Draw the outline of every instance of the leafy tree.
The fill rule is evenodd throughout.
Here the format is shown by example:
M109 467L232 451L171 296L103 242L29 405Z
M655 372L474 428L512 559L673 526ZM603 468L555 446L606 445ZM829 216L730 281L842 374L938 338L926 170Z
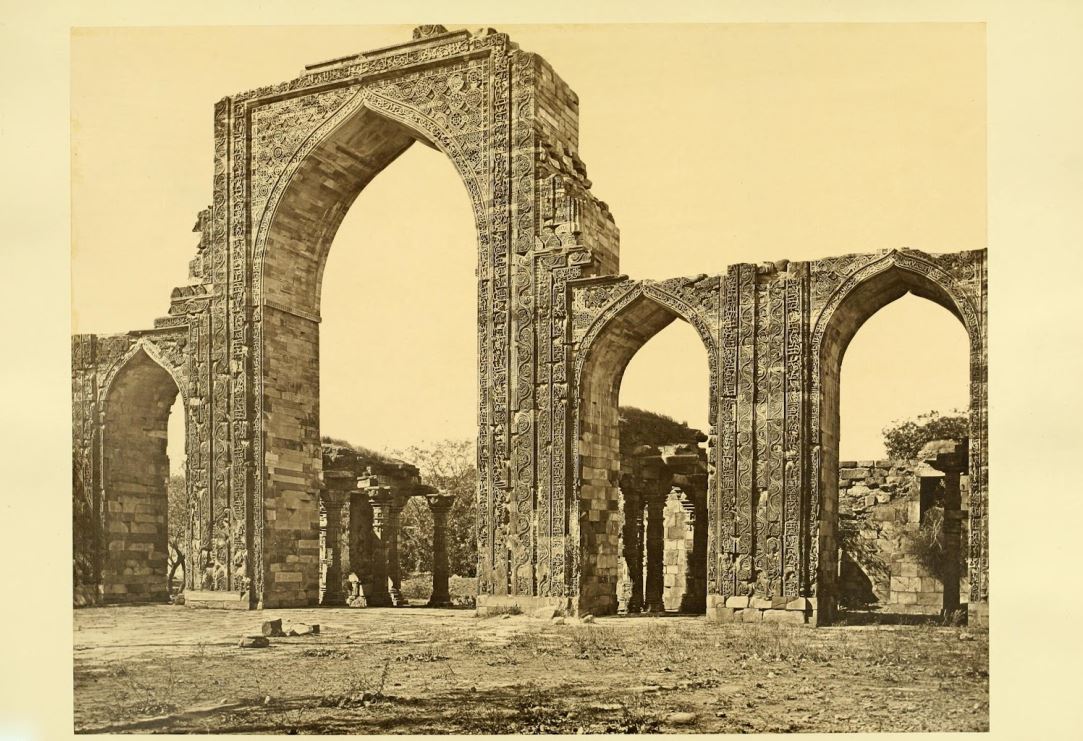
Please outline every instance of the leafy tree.
M455 500L448 516L447 541L450 572L460 576L475 576L477 555L476 518L476 492L477 476L475 446L472 440L448 440L413 446L392 454L418 467L423 482L453 495ZM413 497L403 509L400 534L400 562L418 571L432 570L432 516L427 502Z
M901 421L897 420L883 430L885 448L889 458L900 460L912 460L916 459L922 447L932 440L961 438L969 436L967 413L954 410L946 415L942 415L937 411L933 410L912 420Z

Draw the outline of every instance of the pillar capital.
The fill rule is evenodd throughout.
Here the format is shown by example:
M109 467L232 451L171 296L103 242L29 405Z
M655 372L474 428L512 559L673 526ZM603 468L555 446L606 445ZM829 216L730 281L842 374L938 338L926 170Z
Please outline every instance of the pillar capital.
M353 490L356 486L356 477L351 471L333 470L325 470L322 472L323 490L339 492L347 492Z
M969 438L954 439L936 440L926 443L919 452L918 459L933 468L946 474L958 474L966 472L968 467L969 447Z
M433 513L448 513L454 504L456 498L453 494L437 491L437 492L426 494L425 498L430 508Z
M370 486L362 487L362 492L373 507L390 507L394 500L394 494L391 486L372 485Z

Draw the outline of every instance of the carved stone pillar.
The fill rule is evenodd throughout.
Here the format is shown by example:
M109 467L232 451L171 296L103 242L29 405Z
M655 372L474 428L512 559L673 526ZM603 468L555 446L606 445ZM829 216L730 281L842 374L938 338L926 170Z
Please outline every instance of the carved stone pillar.
M428 607L446 607L451 605L449 590L449 566L446 533L448 516L454 502L454 496L449 494L431 494L426 497L433 516L432 569L432 593L428 603Z
M366 493L372 513L372 541L370 566L371 588L365 592L366 606L375 607L393 606L392 598L388 590L388 563L386 550L387 538L390 530L389 523L391 506L394 498L390 486L375 486L367 489Z
M345 602L342 586L343 578L341 552L341 512L344 501L344 493L327 487L321 493L321 501L326 513L325 546L327 554L327 566L323 596L321 604L325 606L342 606Z
M664 530L664 509L666 501L666 493L654 491L645 495L647 517L645 538L646 546L646 575L644 612L664 612L664 547L665 543Z
M326 525L323 533L326 564L326 570L320 604L328 606L344 606L347 597L343 592L343 547L349 545L343 543L342 522L342 508L357 480L349 471L325 470L322 475L323 483L319 502L326 518Z
M401 513L409 497L395 492L389 505L385 533L386 531L385 543L387 570L387 576L390 582L390 593L391 601L394 606L402 606L406 603L401 594L401 571L398 544L401 521Z
M682 494L681 505L686 514L691 544L685 551L684 578L684 586L679 608L679 612L699 614L706 611L706 513L703 493L693 490Z
M630 595L628 599L627 610L629 614L637 613L643 610L644 600L643 558L644 552L643 528L644 524L643 511L643 500L640 492L630 486L621 488L624 499L623 552L628 571L630 586Z
M350 572L356 575L359 589L367 594L372 589L372 575L371 577L373 512L365 494L360 491L355 491L350 493L350 512L349 525L350 557L348 567Z
M945 470L944 484L945 488L943 532L945 545L944 554L945 559L944 578L943 608L946 613L956 612L960 607L960 599L961 521L962 517L960 491L960 470Z

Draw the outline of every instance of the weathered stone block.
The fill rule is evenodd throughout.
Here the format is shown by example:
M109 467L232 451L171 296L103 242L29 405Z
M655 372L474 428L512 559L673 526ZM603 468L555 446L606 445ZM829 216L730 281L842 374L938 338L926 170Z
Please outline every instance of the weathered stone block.
M803 625L806 621L805 612L789 610L764 610L762 618L763 622L771 622Z

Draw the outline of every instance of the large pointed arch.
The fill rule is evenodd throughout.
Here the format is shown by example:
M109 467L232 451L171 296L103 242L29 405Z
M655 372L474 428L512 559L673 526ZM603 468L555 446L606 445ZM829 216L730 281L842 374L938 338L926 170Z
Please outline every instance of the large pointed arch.
M984 326L974 303L947 271L917 252L894 250L870 260L852 271L832 294L818 317L812 333L812 421L818 435L813 454L815 493L810 548L812 554L811 565L815 569L818 621L833 621L837 607L837 549L840 373L843 357L850 342L864 323L883 307L909 293L929 300L943 307L960 321L967 333L970 353L970 467L976 471L983 465L987 436L984 386L986 379ZM975 502L979 505L970 511L971 561L976 583L981 583L980 568L973 563L976 554L985 550L983 499L985 492L976 491ZM984 478L975 479L984 488Z
M441 124L422 111L400 104L375 89L364 87L351 95L301 142L273 182L255 232L253 290L254 414L263 431L254 437L251 485L254 489L252 523L263 526L262 540L249 528L248 551L255 555L255 583L283 592L278 604L314 604L318 597L318 502L322 467L319 402L319 328L322 279L331 244L348 209L368 184L418 140L450 158L468 193L475 222L480 274L487 264L487 199L481 185L483 174ZM297 556L304 574L299 585L292 581L298 574L265 573L269 564L283 560L287 554Z

